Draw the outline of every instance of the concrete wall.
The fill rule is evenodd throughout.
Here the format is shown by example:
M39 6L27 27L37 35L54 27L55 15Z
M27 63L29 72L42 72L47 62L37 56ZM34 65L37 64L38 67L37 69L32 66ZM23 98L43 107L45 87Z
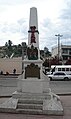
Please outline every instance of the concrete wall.
M15 68L16 69L16 73L21 73L22 71L22 58L21 57L19 58L14 58L10 59L6 58L7 59L0 58L0 72L2 69L3 73L6 73L8 70L9 73L13 73L13 69Z

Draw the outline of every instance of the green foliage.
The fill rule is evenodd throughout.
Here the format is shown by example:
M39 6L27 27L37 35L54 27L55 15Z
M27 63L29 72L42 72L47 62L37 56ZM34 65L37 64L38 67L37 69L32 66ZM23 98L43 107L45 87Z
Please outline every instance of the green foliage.
M22 47L19 43L16 48L15 46L14 54L15 52L15 57L21 57L22 55Z
M44 50L40 50L40 55L41 59L45 58L46 57L50 57L51 55L51 53L47 47L44 47Z
M47 47L44 47L44 53L46 57L52 56L51 55L51 53Z
M5 43L5 46L3 46L3 48L2 48L3 50L2 50L2 53L0 53L1 54L1 57L4 57L6 56L9 58L13 55L13 57L22 57L22 50L26 54L26 49L27 49L27 46L25 42L24 44L13 45L12 41L11 40L8 40L8 42ZM43 60L43 58L51 56L51 53L47 47L44 48L44 50L40 50L40 58ZM25 46L23 47L23 45ZM24 48L22 49L22 48ZM25 49L23 50L23 49Z
M20 44L16 45L12 45L12 41L8 40L9 41L5 43L6 50L5 51L5 56L6 54L9 58L13 55L11 54L14 54L14 57L21 57L22 55L22 46Z
M48 67L49 67L49 60L47 59L46 58L43 64L43 66Z
M7 40L9 41L5 43L6 49L5 51L7 56L10 57L12 54L13 53L12 42L11 40Z

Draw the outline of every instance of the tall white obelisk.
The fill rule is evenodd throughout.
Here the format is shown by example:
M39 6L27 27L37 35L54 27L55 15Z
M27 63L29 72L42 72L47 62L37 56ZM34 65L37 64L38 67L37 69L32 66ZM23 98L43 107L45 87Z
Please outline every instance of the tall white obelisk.
M23 60L24 64L24 71L22 75L18 77L18 82L17 91L16 91L12 94L12 98L11 98L4 103L2 104L0 104L0 111L3 112L12 112L28 114L40 114L57 115L63 115L63 108L61 103L60 100L59 96L51 92L51 90L49 86L49 80L48 76L45 75L42 71L42 62L39 57L40 56L39 51L39 37L38 26L37 9L35 7L31 7L33 8L30 8L30 19L29 23L28 40L27 57L27 58Z
M33 8L30 8L30 12L29 25L28 38L28 46L31 47L29 46L33 44L33 46L39 48L39 37L38 26L38 22L37 9L35 7L31 7Z

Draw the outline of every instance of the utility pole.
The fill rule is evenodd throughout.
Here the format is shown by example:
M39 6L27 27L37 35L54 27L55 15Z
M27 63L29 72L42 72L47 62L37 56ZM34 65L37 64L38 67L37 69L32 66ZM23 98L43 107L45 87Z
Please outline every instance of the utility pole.
M58 34L54 36L58 37L58 62L59 64L60 54L60 37L64 36L59 34Z

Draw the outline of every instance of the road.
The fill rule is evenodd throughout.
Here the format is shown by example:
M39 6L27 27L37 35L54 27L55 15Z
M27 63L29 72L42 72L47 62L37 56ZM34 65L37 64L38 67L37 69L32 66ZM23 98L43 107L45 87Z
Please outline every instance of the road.
M71 81L50 81L50 88L53 90L51 91L57 94L66 94L64 93L70 94L71 92Z
M9 96L11 96L13 92L17 90L17 85L18 79L5 79L7 80L3 79L3 81L1 78L0 83L0 96L6 96L4 95ZM57 94L66 94L64 93L70 94L71 92L71 81L50 81L50 87L52 91L53 92Z

